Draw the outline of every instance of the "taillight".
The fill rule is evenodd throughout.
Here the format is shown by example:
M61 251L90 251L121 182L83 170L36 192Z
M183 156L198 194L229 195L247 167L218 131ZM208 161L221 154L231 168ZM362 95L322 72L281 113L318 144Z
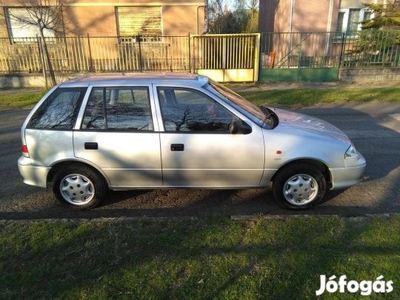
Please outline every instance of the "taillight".
M22 153L23 156L28 157L29 157L29 153L27 145L22 145L21 149Z

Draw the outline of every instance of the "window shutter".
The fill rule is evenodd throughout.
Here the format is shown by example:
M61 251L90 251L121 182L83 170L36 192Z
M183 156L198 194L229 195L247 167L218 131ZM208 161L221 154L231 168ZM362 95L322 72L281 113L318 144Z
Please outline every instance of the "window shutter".
M118 7L118 16L119 32L121 36L126 36L147 35L162 35L161 30L161 7Z

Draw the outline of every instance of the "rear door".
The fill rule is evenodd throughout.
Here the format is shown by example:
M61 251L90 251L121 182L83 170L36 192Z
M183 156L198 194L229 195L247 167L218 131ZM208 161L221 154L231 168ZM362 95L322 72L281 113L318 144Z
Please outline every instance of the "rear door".
M89 162L102 170L107 177L111 188L150 187L157 187L162 186L161 163L159 133L154 131L153 113L150 103L150 86L122 86L120 87L93 87L89 96L82 119L80 129L74 132L74 149L76 157Z

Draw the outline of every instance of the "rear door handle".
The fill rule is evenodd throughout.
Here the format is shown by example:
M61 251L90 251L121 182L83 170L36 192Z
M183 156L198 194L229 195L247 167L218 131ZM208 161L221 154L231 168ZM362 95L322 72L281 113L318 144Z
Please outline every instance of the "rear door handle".
M170 146L171 151L184 151L184 144L171 144L171 148Z
M96 142L85 142L84 144L84 148L87 150L97 150L98 148L98 143Z

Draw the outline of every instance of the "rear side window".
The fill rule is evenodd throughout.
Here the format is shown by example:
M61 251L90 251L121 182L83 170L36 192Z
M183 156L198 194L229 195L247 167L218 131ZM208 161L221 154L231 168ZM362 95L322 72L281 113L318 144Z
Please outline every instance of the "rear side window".
M148 87L104 87L102 88L94 88L88 100L81 128L87 130L102 130L131 131L153 131L153 124L150 105Z
M27 128L40 129L52 129L71 130L75 123L83 97L86 91L86 88L58 88L48 97L36 111L28 123Z

